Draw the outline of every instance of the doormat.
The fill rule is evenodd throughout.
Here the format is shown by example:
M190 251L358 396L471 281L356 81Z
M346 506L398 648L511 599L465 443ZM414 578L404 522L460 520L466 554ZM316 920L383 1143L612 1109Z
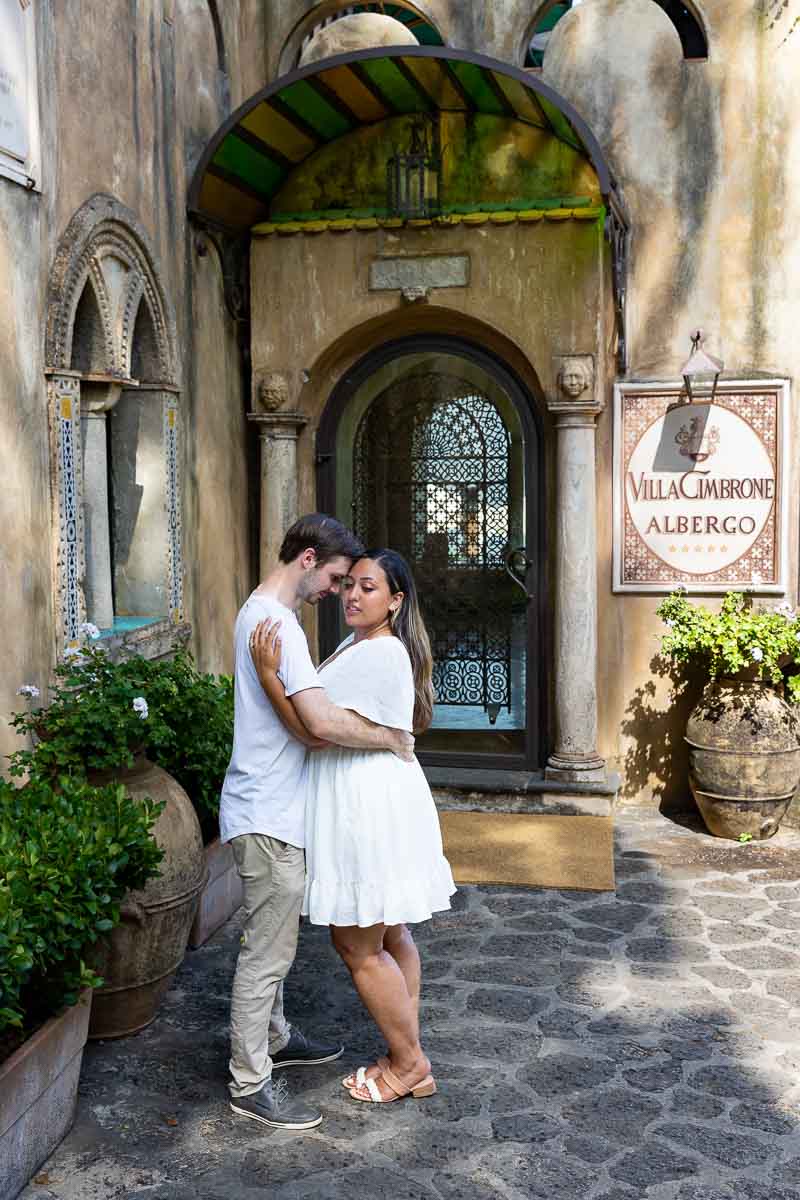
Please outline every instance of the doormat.
M442 811L439 815L445 852L457 883L502 884L517 886L602 891L613 891L615 887L613 857L613 821L611 817Z

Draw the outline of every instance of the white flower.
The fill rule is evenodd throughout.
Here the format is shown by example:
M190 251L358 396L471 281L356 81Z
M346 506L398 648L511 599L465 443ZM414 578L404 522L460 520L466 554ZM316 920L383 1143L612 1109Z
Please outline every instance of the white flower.
M752 658L756 661L761 661L763 658L763 650L757 646L751 647L751 652Z
M98 639L101 635L100 630L96 625L90 622L84 622L79 625L79 632L94 640Z
M67 646L64 651L64 658L68 660L73 659L81 660L82 656L81 649L77 646Z
M674 627L676 623L674 620L670 619L666 619L665 624L670 627Z
M687 588L682 584L678 584L673 590L673 594L681 594L687 592Z
M147 702L145 698L140 696L135 698L132 703L134 709L142 720L144 720L148 718L149 711Z
M25 684L17 689L17 694L31 699L40 697L40 691L36 685L32 684Z
M787 601L783 601L776 605L774 611L783 616L788 620L794 620L796 615L792 605Z

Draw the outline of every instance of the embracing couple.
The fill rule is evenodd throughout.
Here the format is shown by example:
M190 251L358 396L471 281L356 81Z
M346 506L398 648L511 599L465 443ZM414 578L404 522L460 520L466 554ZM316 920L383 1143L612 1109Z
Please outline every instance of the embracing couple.
M434 700L430 646L409 567L399 554L385 548L365 551L353 534L332 517L311 513L287 531L276 564L241 608L235 628L235 720L233 752L221 794L221 839L230 844L243 883L245 923L232 991L230 1089L232 1111L271 1126L304 1130L320 1124L323 1115L271 1078L278 1068L331 1062L343 1053L343 1046L319 1042L288 1023L283 1010L283 982L295 957L301 911L314 924L329 926L333 943L348 968L359 995L387 1041L388 1054L342 1080L352 1099L376 1104L431 1095L437 1089L419 1037L420 958L407 926L448 908L455 887L442 848L438 819L428 783L413 753L414 737L430 725ZM294 610L301 601L314 605L328 595L341 595L349 636L317 670Z

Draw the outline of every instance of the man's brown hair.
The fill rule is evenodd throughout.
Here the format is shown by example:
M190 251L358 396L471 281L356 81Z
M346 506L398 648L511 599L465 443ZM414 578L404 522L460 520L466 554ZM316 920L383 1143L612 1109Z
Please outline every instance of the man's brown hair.
M321 566L335 557L342 556L354 560L363 554L363 545L351 530L335 518L321 513L312 513L302 517L291 526L285 535L279 553L279 560L288 565L307 549L313 549L317 558L317 566Z

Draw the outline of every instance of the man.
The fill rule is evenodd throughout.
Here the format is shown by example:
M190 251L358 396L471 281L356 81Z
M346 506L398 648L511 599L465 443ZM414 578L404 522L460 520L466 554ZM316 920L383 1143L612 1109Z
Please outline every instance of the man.
M283 1012L283 981L295 957L304 884L304 799L302 783L307 744L332 743L354 748L389 750L408 760L413 753L413 737L403 731L377 726L327 700L294 610L300 601L315 605L328 594L335 595L362 547L353 534L336 520L320 513L301 518L286 532L277 563L241 608L235 626L235 710L233 751L221 794L220 823L222 843L229 842L244 886L245 925L233 986L231 1013L231 1110L274 1127L309 1129L321 1123L321 1112L289 1094L284 1082L274 1088L271 1072L287 1066L317 1064L337 1059L344 1047L318 1042L288 1024ZM305 743L281 724L261 687L250 651L251 634L262 620L279 620L282 649L279 676L314 741Z

